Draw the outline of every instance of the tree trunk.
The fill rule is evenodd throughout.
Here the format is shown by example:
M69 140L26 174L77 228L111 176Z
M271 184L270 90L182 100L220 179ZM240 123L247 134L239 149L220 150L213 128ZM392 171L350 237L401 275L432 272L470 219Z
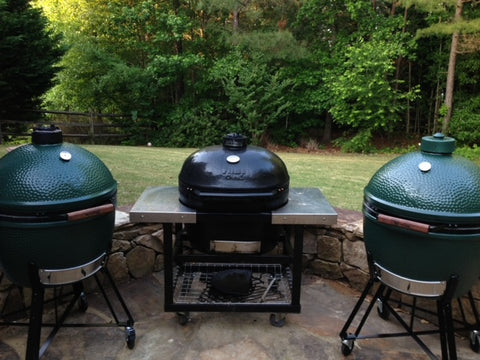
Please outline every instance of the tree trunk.
M233 13L233 32L238 32L239 24L239 12L238 10L234 10Z
M331 114L327 112L325 119L324 131L323 132L322 143L323 143L327 144L331 142L332 136L332 124L333 120Z
M447 113L444 119L442 126L442 132L446 134L448 130L449 124L452 117L453 109L454 83L457 52L459 41L459 32L453 32L450 53L447 76L445 96L445 105L447 109ZM457 2L455 16L455 22L461 21L463 10L464 0L458 0Z
M400 54L396 61L396 69L395 82L394 89L396 93L398 92L400 80L402 61L403 63L403 58ZM402 29L402 33L406 33L406 28L408 16L408 7L406 7L404 11L404 24ZM396 3L392 4L392 8L391 12L392 16L395 15L396 7ZM406 132L408 135L409 131L409 119L410 121L409 117L407 120L406 127ZM409 65L410 67L410 63L409 61ZM408 107L409 109L409 105L408 103Z
M438 131L439 119L440 106L442 98L439 79L437 79L435 94L434 115L432 132L434 133Z
M183 74L184 73L180 73L174 87L174 98L173 100L174 104L178 104L183 97L185 92L185 86ZM176 55L182 56L184 51L183 48L183 41L178 39L175 43L175 51ZM175 14L178 15L179 10L181 5L179 0L173 0L173 6Z
M411 115L410 113L411 107L410 100L411 99L407 98L407 110L406 129L406 134L409 134L410 130ZM408 91L410 92L412 88L412 64L410 60L408 63Z

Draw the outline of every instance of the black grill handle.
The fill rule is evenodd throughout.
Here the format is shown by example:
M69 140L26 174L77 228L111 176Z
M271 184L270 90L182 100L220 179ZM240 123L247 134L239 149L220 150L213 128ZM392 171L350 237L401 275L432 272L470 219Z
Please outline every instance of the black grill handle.
M378 214L377 218L378 222L383 224L395 226L406 229L426 234L428 234L430 230L430 225L428 224L418 222L410 220L395 217L383 214Z

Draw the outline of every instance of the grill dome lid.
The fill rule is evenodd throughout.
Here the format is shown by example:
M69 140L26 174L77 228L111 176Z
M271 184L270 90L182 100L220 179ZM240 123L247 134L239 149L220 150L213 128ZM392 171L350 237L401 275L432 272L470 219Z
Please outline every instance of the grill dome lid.
M473 162L462 157L453 154L455 147L455 140L442 134L423 137L420 151L407 154L394 159L383 166L375 173L364 190L365 205L372 208L376 211L383 212L396 216L413 219L429 220L435 222L477 223L480 216L480 167Z
M203 210L236 211L259 211L270 210L285 205L288 200L289 176L286 166L279 156L264 148L247 144L247 138L240 134L232 133L225 136L223 144L204 148L193 153L185 160L179 175L179 183L180 201L190 207Z
M117 184L109 170L101 160L90 152L76 145L63 143L62 131L53 125L49 127L36 128L32 135L32 143L17 148L0 159L0 212L16 214L51 213L69 211L98 205L99 201L113 199L116 193Z

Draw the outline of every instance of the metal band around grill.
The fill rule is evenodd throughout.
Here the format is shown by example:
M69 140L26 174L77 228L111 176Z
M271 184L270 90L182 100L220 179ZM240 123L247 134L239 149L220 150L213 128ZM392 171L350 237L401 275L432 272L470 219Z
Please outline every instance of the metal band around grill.
M409 295L425 297L438 297L443 295L446 290L447 281L421 281L407 278L396 274L384 268L378 264L374 263L375 272L377 277L381 282L390 287L401 292Z
M103 253L102 255L90 262L76 267L61 269L38 269L40 281L43 285L63 285L73 283L84 279L94 274L102 268L104 264L106 257L106 253Z

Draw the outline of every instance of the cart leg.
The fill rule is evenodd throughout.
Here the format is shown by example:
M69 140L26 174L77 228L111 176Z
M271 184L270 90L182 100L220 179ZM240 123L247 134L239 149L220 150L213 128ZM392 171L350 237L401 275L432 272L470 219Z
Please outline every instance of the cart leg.
M340 336L343 341L349 337L347 332L351 324L356 316L367 296L375 281L372 277L368 282L366 286L356 304L340 333Z
M444 303L440 300L437 305L439 322L442 359L455 360L457 359L455 338L452 315L451 306L450 302Z
M87 297L84 291L83 283L81 281L73 284L73 290L75 295L78 299L78 306L80 311L85 312L88 308L88 302Z
M134 320L126 304L117 287L113 278L107 268L108 267L103 267L102 271L103 270L110 283L111 287L115 294L118 301L124 312L127 317L126 325L125 326L126 342L129 349L133 349L135 345L136 333L134 327ZM109 309L111 314L114 319L116 324L119 326L124 324L120 322L111 302L108 297L105 290L98 277L95 273L94 277L96 281L97 285L100 290Z
M367 284L348 319L340 333L341 341L341 350L343 355L347 356L353 351L355 339L358 337L376 301L383 293L385 289L385 286L382 282L375 293L374 297L368 306L354 334L350 334L347 332L363 303L370 290L373 286L375 279L371 278Z
M187 324L192 321L192 319L189 311L185 312L178 312L176 313L179 324L183 326Z
M449 360L455 360L457 359L455 338L451 305L458 282L458 275L451 275L447 283L446 289L442 297L437 302L437 308L439 325L442 356L442 359Z
M468 297L471 308L474 315L475 321L474 327L475 328L470 331L470 344L471 348L473 351L478 353L480 350L480 321L478 311L471 291L468 292Z
M129 327L133 328L134 322L134 321L133 317L128 308L113 278L107 268L108 267L104 267L103 270L109 280L109 281L116 296L124 312L128 319L127 321L128 327ZM112 311L113 316L114 312L110 304L109 306ZM100 283L97 277L96 279L98 284L100 284ZM108 298L104 299L109 303ZM103 293L106 298L104 291ZM118 320L117 318L117 322L118 324ZM116 316L113 317L116 318Z
M41 333L44 297L44 289L40 282L38 274L38 267L34 264L29 264L29 273L32 286L32 295L29 325L28 332L26 355L26 360L35 360L39 359L40 339Z
M286 314L282 313L274 313L270 315L270 324L275 327L282 327L285 325L286 321Z
M390 313L389 308L384 304L389 300L392 290L393 289L388 288L385 295L380 295L377 300L377 310L378 314L382 319L387 320L388 320Z
M439 325L439 333L441 348L442 359L446 359L447 360L449 359L448 352L447 342L448 342L447 330L445 313L444 311L444 307L441 300L437 300L437 309Z

